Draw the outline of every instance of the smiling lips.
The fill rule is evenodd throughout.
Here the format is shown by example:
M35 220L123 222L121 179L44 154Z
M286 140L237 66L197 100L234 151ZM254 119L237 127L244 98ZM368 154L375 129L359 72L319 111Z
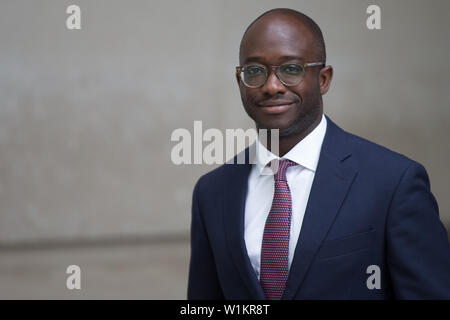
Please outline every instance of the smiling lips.
M277 114L282 113L289 109L295 103L292 101L265 101L261 103L256 104L262 109L263 112L270 114Z

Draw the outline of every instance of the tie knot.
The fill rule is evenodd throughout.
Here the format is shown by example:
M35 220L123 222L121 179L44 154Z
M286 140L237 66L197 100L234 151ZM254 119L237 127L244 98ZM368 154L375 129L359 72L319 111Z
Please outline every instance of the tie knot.
M290 160L286 159L278 160L280 159L276 159L271 161L269 165L274 173L274 177L275 181L279 181L282 180L286 181L286 172L289 167L297 165L298 164Z

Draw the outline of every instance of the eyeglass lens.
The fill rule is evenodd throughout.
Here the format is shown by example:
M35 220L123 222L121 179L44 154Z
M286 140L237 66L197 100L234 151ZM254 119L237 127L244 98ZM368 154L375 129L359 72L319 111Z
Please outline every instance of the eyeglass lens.
M267 78L268 74L267 67L260 65L248 65L243 68L242 74L242 79L245 84L251 87L257 87L262 86L265 82ZM295 85L299 83L302 79L304 75L304 69L301 65L293 64L286 64L278 67L277 70L277 74L281 82L282 82L286 85Z

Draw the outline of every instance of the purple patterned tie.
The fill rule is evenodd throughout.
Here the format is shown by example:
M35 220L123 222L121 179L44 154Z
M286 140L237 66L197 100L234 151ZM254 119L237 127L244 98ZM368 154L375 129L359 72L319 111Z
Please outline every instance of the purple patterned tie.
M274 196L271 208L265 224L262 243L261 256L260 281L263 290L267 299L272 300L278 300L282 297L287 279L288 273L288 261L289 241L292 206L291 193L286 178L286 172L288 167L298 165L290 160L281 160L278 164L278 171L274 174L275 184ZM270 167L273 167L273 160Z

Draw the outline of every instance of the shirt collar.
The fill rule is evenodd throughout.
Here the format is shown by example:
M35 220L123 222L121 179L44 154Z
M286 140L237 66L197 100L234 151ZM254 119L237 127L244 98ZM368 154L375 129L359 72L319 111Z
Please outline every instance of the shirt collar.
M269 162L275 159L288 159L314 172L316 171L321 149L327 126L327 121L325 116L322 112L322 117L320 123L305 137L299 142L287 153L281 158L280 158L271 152L257 139L256 144L256 152L257 160L256 164L259 174L261 174L263 170Z

